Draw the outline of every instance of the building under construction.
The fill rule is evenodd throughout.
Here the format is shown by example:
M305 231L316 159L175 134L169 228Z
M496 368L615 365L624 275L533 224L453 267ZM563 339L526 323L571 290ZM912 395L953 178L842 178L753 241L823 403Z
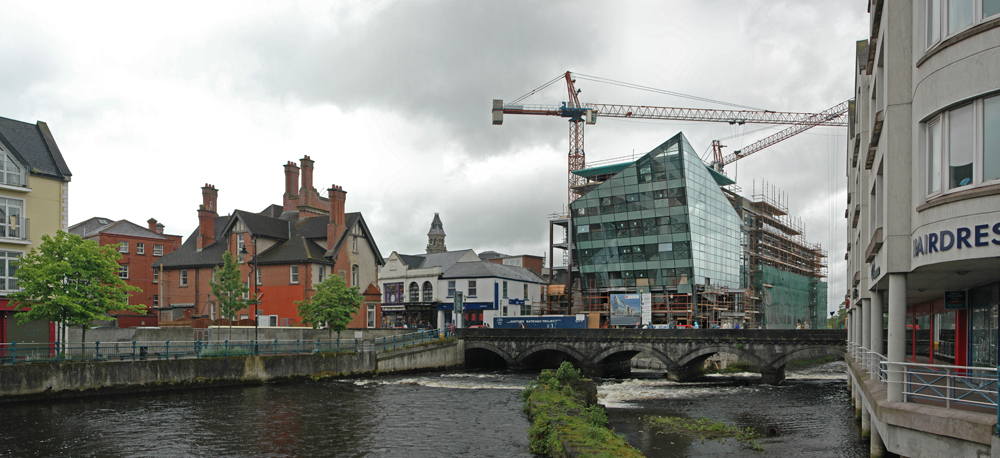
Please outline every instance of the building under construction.
M581 197L570 205L570 215L557 215L550 219L550 260L562 252L565 266L553 268L548 293L538 312L544 314L590 313L601 316L601 323L609 323L609 305L614 294L647 294L652 305L650 323L730 327L737 326L787 328L816 323L826 308L825 254L818 245L804 243L800 224L793 223L784 205L770 193L752 194L749 199L740 196L732 180L704 164L681 133L636 160L573 171L583 182L573 187Z
M801 222L789 216L787 208L787 196L767 183L762 184L759 192L755 183L749 199L727 190L731 202L743 221L745 256L744 278L742 282L746 289L748 306L759 316L760 325L765 328L782 329L801 327L816 327L825 322L825 314L827 306L826 262L827 254L820 245L806 242Z

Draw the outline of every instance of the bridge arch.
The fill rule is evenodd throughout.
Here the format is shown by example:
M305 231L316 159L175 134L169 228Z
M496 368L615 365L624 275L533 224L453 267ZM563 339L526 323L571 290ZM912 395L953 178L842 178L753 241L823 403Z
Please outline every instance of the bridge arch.
M792 351L782 356L768 366L778 369L785 366L788 362L798 360L826 356L844 356L846 349L842 346L811 346Z
M757 355L746 350L729 345L719 344L715 344L698 348L680 358L677 364L682 367L687 366L696 361L703 360L709 356L716 353L727 353L735 355L759 367L770 367L769 363Z
M498 346L492 343L481 341L465 341L465 351L467 352L471 350L482 350L491 352L503 359L509 368L515 366L515 359L507 352Z
M551 351L563 353L582 364L588 361L585 355L577 350L569 346L553 343L543 343L532 347L524 351L514 357L515 364L519 366L525 363L532 356L542 352L551 352Z
M638 353L645 352L652 355L666 366L668 371L677 371L681 366L667 355L652 345L648 344L640 344L627 342L614 345L606 349L594 357L592 361L595 364L600 364L606 359L613 355L621 353L634 352Z

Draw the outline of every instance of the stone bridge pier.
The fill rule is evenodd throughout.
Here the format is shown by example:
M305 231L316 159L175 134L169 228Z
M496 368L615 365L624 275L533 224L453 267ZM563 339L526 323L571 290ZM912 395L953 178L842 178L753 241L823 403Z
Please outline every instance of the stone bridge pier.
M467 364L488 363L513 369L527 369L555 367L563 361L570 361L589 376L605 377L629 375L631 368L631 359L642 351L666 365L668 378L677 381L691 380L702 375L705 359L718 353L732 354L757 367L764 383L776 385L785 379L785 366L789 361L813 359L826 356L843 356L845 352L846 332L842 330L699 330L678 329L668 330L644 329L640 330L624 329L462 329L458 335L465 343Z

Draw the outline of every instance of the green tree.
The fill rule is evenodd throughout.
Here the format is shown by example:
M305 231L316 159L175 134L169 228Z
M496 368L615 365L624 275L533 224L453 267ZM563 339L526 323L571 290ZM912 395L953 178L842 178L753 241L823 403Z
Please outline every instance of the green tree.
M298 313L303 323L311 325L313 329L318 329L325 324L330 331L331 340L333 331L338 332L338 340L341 331L346 330L354 315L359 309L363 301L363 297L356 286L348 288L343 278L333 274L317 286L315 294L309 299L295 302Z
M145 311L145 304L128 304L129 293L140 289L126 284L119 276L120 266L117 261L121 259L117 244L101 246L92 241L85 241L79 236L58 231L55 237L43 235L41 244L18 261L15 274L20 290L9 295L14 307L21 312L15 315L19 322L46 320L63 324L63 334L60 340L65 347L66 338L65 331L67 326L80 325L83 329L82 341L85 341L86 329L92 321L106 318L108 313L114 311Z
M840 305L838 311L827 320L827 328L832 329L841 329L844 325L847 313L846 305L846 301L843 301Z
M216 271L210 284L212 293L216 298L220 315L229 319L229 339L232 340L232 320L236 313L254 303L256 299L248 298L249 286L243 281L237 258L227 250L223 255L223 267Z

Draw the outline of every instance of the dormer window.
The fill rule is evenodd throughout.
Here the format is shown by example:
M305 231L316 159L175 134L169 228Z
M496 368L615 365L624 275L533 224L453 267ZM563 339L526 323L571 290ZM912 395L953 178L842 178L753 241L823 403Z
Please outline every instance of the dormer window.
M0 184L19 187L24 186L25 182L23 178L24 168L11 156L0 149Z

